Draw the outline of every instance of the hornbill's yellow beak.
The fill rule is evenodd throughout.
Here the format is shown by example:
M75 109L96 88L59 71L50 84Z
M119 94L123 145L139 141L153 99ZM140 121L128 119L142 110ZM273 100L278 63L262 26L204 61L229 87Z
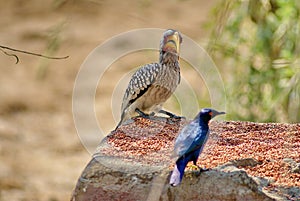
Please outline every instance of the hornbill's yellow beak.
M182 38L179 32L177 31L175 31L171 30L174 32L169 35L166 35L165 38L164 44L162 49L165 51L172 52L179 54L180 49L180 45L182 41Z

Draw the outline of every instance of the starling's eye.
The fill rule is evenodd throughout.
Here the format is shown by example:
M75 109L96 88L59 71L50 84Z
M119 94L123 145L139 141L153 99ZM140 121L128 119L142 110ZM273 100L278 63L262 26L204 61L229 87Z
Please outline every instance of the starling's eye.
M209 112L209 115L212 116L213 114L213 112Z

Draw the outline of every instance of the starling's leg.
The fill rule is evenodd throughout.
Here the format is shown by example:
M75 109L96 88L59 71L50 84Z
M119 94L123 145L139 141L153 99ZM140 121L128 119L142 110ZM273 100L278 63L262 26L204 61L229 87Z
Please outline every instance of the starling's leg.
M210 170L209 168L201 168L201 167L197 165L195 161L193 161L193 163L192 167L195 168L199 169L199 173L204 172Z
M185 120L185 117L178 116L170 112L164 110L160 110L159 113L161 113L167 115L171 118L180 119L184 118Z
M197 165L194 164L190 166L191 168L200 170L201 172L201 168Z
M200 170L201 168L196 164L197 160L198 159L194 159L193 161L193 165L191 165L192 168Z

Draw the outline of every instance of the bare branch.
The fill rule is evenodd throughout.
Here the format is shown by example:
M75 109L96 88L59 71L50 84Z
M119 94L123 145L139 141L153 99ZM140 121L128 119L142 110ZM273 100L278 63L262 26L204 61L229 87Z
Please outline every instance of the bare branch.
M16 65L19 61L19 59L17 55L8 53L2 49L8 49L8 50L21 53L26 54L37 56L49 59L65 59L69 57L70 56L58 57L53 57L40 54L36 53L28 52L29 51L20 50L12 48L5 46L0 45L0 50L5 54L9 56L14 56L16 59Z
M9 56L12 56L16 58L16 63L15 63L16 65L19 61L19 59L17 55L8 53L2 49L0 49L3 53Z

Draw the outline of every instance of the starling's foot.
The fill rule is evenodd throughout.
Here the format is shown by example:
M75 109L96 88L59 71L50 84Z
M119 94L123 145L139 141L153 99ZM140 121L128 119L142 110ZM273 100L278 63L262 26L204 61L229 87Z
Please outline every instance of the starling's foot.
M194 165L194 164L190 166L192 169L200 170L201 173L201 167L197 165Z
M191 167L197 169L195 170L199 170L193 173L198 176L203 172L211 170L208 168L201 168L200 166L196 165L193 164Z
M199 172L203 172L211 170L208 168L202 168L199 166L194 164L193 163L190 167L194 169L199 170Z
M185 117L179 116L176 115L170 112L164 110L160 110L159 113L161 113L167 115L171 118L178 119L185 119Z

